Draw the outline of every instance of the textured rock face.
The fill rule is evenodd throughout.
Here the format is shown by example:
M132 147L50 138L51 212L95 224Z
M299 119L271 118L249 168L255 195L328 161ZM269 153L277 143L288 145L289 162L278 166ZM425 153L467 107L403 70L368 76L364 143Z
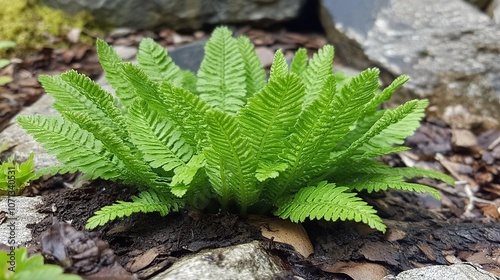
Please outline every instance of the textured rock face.
M204 251L194 255L190 255L180 259L164 272L152 278L153 280L184 279L197 279L218 280L231 279L235 280L240 279L272 279L273 275L284 270L280 265L278 265L275 259L270 257L258 242L256 241L250 243Z
M150 28L162 25L178 29L195 29L207 24L213 25L231 23L257 22L263 24L268 24L290 20L298 15L301 8L305 2L304 0L295 0L291 1L281 0L252 0L248 1L242 0L215 0L211 1L195 0L150 0L146 1L140 0L97 0L93 1L83 0L41 0L41 2L52 7L58 8L70 13L74 13L83 10L89 11L97 20L107 24L140 28Z
M500 30L489 17L471 5L461 0L424 0L420 1L402 0L356 0L347 2L338 0L322 0L321 5L321 19L329 38L335 44L337 54L351 65L360 68L375 66L382 68L387 82L397 75L409 74L412 80L405 86L408 90L404 99L419 97L429 97L432 103L443 107L450 105L462 104L473 112L500 118L500 49L498 45L500 38Z
M413 269L405 271L401 273L396 276L386 276L381 280L431 280L454 279L488 280L498 280L499 278L492 274L484 270L469 263L460 263L447 266L441 266L439 265Z

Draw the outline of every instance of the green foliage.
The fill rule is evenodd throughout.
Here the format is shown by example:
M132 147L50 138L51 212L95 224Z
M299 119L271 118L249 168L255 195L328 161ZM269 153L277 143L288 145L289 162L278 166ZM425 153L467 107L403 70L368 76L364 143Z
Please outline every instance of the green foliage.
M0 41L0 53L4 52L7 49L14 48L16 45L16 43L12 41ZM11 82L12 80L13 79L9 76L0 76L0 86L3 86ZM4 59L0 58L0 69L1 69L7 66L11 63L10 59Z
M242 37L235 39L227 28L216 28L205 48L205 57L197 75L175 65L163 48L147 38L140 43L137 65L122 62L111 47L101 40L97 42L99 56L109 82L117 90L115 97L84 76L72 71L56 77L41 76L40 80L48 93L55 97L55 107L62 116L19 116L17 121L65 165L50 170L61 172L83 171L91 177L118 180L137 186L142 191L130 201L124 201L102 208L88 221L87 228L94 228L111 220L138 212L158 212L165 215L184 206L203 208L215 199L224 211L238 211L243 215L253 211L272 211L280 217L298 221L307 219L350 220L365 223L374 228L385 232L385 227L373 208L356 196L356 192L394 189L428 192L439 198L439 193L430 187L404 181L416 177L430 177L453 183L450 177L436 172L413 168L391 168L375 160L378 156L405 150L401 144L418 126L427 105L427 100L412 100L396 108L381 110L379 105L388 99L409 77L401 76L385 89L379 91L379 69L366 69L354 78L332 73L333 47L325 46L309 61L305 49L298 50L289 69L283 53L277 50L268 82L249 39Z
M14 158L10 158L7 162L2 163L0 166L0 195L5 195L9 194L9 191L14 191L15 193L9 195L17 195L30 183L28 182L35 179L39 177L34 171L34 155L35 154L31 153L28 159L24 162L19 164L14 162Z
M13 280L36 280L40 279L63 280L78 280L82 277L72 274L63 274L63 270L60 266L48 264L44 264L43 256L39 254L29 257L28 256L26 247L21 247L10 252L0 251L0 279Z
M67 47L68 43L64 39L67 33L73 28L79 28L85 31L81 34L80 41L91 44L94 40L93 37L85 34L95 34L99 29L92 25L93 20L89 13L84 12L80 12L74 15L67 15L63 11L50 8L39 3L39 1L27 0L18 0L14 1L8 0L0 0L0 36L0 41L8 40L14 41L17 45L13 52L20 54L35 49L39 49L43 47ZM0 55L5 55L7 51L0 49ZM64 40L54 40L54 35Z

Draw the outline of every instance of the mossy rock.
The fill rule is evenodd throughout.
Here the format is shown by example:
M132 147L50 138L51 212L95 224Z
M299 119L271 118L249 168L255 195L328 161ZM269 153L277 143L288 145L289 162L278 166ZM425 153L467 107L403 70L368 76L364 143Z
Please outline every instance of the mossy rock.
M32 0L19 0L15 1L7 0L0 0L0 31L0 41L9 40L16 42L16 47L9 53L18 54L31 51L45 47L63 47L69 44L65 38L67 32L74 28L79 28L85 31L80 38L81 42L92 44L94 39L84 33L94 33L100 31L93 25L93 18L87 13L83 12L70 16L61 11L39 4ZM5 56L8 50L0 48L0 56Z

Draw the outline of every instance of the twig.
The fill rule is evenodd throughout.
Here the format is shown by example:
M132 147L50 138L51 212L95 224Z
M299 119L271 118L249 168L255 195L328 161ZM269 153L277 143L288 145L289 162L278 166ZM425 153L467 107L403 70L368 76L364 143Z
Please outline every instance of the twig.
M499 143L500 145L500 134L488 147L489 150L493 150Z

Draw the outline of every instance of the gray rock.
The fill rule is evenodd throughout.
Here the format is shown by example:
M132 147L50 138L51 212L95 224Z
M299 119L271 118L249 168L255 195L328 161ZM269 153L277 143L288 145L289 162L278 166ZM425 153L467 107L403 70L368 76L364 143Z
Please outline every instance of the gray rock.
M360 69L377 66L383 70L382 80L388 84L396 75L409 74L411 79L406 85L406 92L401 92L394 101L399 102L417 97L429 97L432 103L442 108L451 105L462 104L475 114L482 114L500 118L500 49L498 45L500 38L500 30L497 25L493 24L489 17L471 5L461 0L424 0L420 1L402 0L355 0L351 1L331 0L322 0L320 6L321 20L329 38L336 47L336 53L350 65Z
M168 53L172 60L182 69L190 70L196 74L200 66L204 56L204 46L207 40L199 40L201 41L196 41L176 48Z
M113 47L117 54L119 56L125 61L129 61L135 58L138 51L136 47L118 45Z
M173 264L168 270L153 277L152 280L168 280L197 279L213 280L264 279L271 279L273 275L284 270L273 257L270 256L262 247L259 242L255 241L250 243L227 247L203 251L197 254L184 257Z
M54 156L48 154L43 148L32 136L28 134L16 123L14 117L11 121L10 126L0 132L0 143L8 142L8 147L14 147L10 150L15 156L17 161L24 161L28 159L31 152L34 152L35 169L37 170L41 168L58 165L59 163ZM49 115L57 113L53 107L52 108L53 99L50 95L43 95L40 99L29 107L22 110L18 115L27 115L36 114Z
M0 242L9 245L23 245L32 239L31 230L25 227L27 226L25 225L39 223L46 215L41 214L36 211L36 206L42 203L41 197L29 197L19 196L19 197L11 197L9 201L7 197L0 197L0 210L7 212L8 219L0 225ZM9 215L10 210L14 211L14 216ZM14 244L10 244L11 240ZM9 208L13 206L13 209Z
M461 263L459 264L455 264L448 266L439 265L413 269L402 272L396 276L388 275L381 280L441 280L445 279L462 280L498 280L500 278L484 270L469 263Z
M258 22L262 24L269 24L286 21L297 17L301 8L306 0L255 0L251 1L239 0L215 0L211 1L195 0L191 1L173 0L151 0L147 1L137 0L101 0L97 1L79 0L41 0L41 2L55 8L59 8L71 14L84 10L88 11L100 22L116 26L123 26L139 28L153 28L161 25L179 29L196 29L206 25Z

